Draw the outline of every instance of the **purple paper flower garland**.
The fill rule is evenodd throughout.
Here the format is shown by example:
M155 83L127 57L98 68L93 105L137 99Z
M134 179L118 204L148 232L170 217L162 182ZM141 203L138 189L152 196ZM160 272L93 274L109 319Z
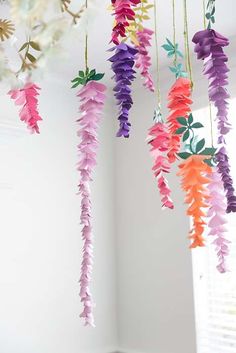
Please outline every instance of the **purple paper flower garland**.
M220 148L216 155L217 169L221 176L226 194L227 204L226 213L236 212L236 197L232 178L230 174L230 167L226 150L225 135L230 131L230 125L228 121L228 105L227 101L229 95L225 87L228 83L228 77L227 73L229 70L226 64L228 59L222 48L229 44L229 40L212 29L208 28L195 34L192 41L195 43L195 51L197 54L198 59L204 59L204 73L207 77L209 82L209 87L208 91L210 100L215 106L217 110L217 125L219 133L218 142L220 144Z
M120 109L118 118L120 127L117 133L117 138L122 136L128 138L131 125L129 121L129 110L131 109L133 102L131 95L131 90L130 86L135 77L134 75L135 71L133 68L135 63L135 55L137 54L137 50L130 46L125 43L121 43L110 50L111 51L115 51L115 53L109 60L112 64L112 69L114 73L114 77L116 84L113 90L115 92L115 96L117 100L117 104Z

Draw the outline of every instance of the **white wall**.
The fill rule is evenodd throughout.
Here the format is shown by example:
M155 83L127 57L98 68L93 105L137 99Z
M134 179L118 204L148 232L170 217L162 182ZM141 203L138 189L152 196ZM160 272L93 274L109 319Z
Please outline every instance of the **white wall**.
M195 353L194 316L191 264L191 256L188 246L187 234L189 226L183 204L183 196L180 190L177 178L173 176L169 178L176 207L174 211L161 211L159 193L151 170L152 162L146 142L147 130L151 126L155 104L155 97L135 86L134 104L131 115L132 123L131 139L116 141L116 220L118 256L118 281L119 285L118 298L119 339L122 352L161 353Z
M4 136L3 121L11 121L21 129L15 133L21 137L11 137L13 130L5 137L10 143L0 146L0 208L1 212L0 237L0 353L103 353L110 352L117 346L116 325L116 303L115 254L113 220L113 140L111 120L108 106L100 132L101 145L99 150L98 163L92 188L93 198L93 219L95 242L95 252L92 290L97 306L95 310L97 329L84 328L79 317L82 308L79 299L79 280L82 243L80 237L79 217L80 213L80 197L76 196L78 179L76 168L77 156L76 146L77 142L75 121L78 116L78 100L75 96L75 91L70 90L68 81L61 83L47 80L44 84L40 100L40 111L45 120L40 124L41 132L40 136L29 135L18 122L17 111L8 97L0 96L1 114L0 141Z
M159 194L154 177L151 170L152 162L146 142L147 131L152 123L153 111L156 105L156 98L141 87L141 83L138 79L133 87L134 97L134 105L131 112L132 129L130 138L126 140L116 139L116 220L118 259L118 320L120 351L126 353L196 353L196 347L191 252L188 248L190 242L187 238L189 229L189 220L185 214L184 195L180 190L179 179L175 175L177 171L176 166L168 179L172 189L175 206L175 211L161 211ZM203 62L197 62L193 56L194 72L194 82L193 111L208 105L207 86L207 81L202 75ZM232 38L231 47L227 49L230 59L230 95L236 96L236 84L234 78L236 73L235 58L235 39ZM162 101L165 114L167 92L173 80L173 75L164 67L161 72ZM206 127L210 126L208 113L203 122Z

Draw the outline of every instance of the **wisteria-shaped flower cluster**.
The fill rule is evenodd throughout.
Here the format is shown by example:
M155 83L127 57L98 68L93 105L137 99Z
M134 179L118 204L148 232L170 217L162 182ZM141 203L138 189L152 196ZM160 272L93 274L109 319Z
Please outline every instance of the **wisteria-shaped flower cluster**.
M173 209L174 207L173 202L171 198L171 192L164 174L170 172L170 165L168 160L165 154L168 149L169 139L169 135L166 127L163 122L157 122L149 129L148 136L148 143L150 144L151 148L150 152L154 160L154 164L152 169L156 178L157 178L159 191L161 196L162 207L167 208Z
M129 137L129 133L131 125L129 121L129 110L131 109L133 102L131 95L131 90L130 86L135 77L134 75L135 71L133 68L135 63L135 55L137 54L137 50L130 46L125 43L122 43L117 46L111 49L111 51L115 50L115 54L108 60L112 63L112 69L114 73L114 77L116 84L114 88L115 96L117 100L117 104L120 108L118 120L119 120L120 127L117 133L117 137Z
M26 83L23 88L18 89L14 89L9 92L10 97L15 101L15 105L20 106L22 106L19 113L20 119L25 122L27 126L31 133L39 133L39 129L38 122L42 120L42 119L39 114L38 109L38 101L37 96L39 95L39 91L40 89L36 84L32 83Z
M206 212L203 211L208 207L209 192L207 186L210 182L209 176L211 173L211 167L204 162L205 156L199 155L191 155L179 165L180 171L179 169L178 175L182 177L181 184L182 188L186 193L185 202L189 205L187 213L192 219L192 229L190 232L190 239L192 239L191 248L201 247L204 246L204 240L203 235L204 231Z
M209 81L209 97L211 102L213 102L217 110L217 125L219 133L218 142L221 144L225 145L225 135L230 131L230 125L228 121L228 105L227 101L229 95L225 88L228 84L228 76L227 74L229 70L226 64L228 59L223 50L223 48L229 44L229 40L212 29L206 29L195 34L193 41L195 44L195 51L199 59L204 59L204 73L207 77ZM227 198L227 212L236 212L236 199L235 192L231 175L227 152L225 146L221 146L220 150L217 152L216 157L218 170L221 175Z
M155 90L153 80L151 75L149 71L151 66L151 58L148 51L148 48L151 47L151 36L155 33L151 30L146 28L143 28L143 29L137 32L137 38L140 44L136 47L138 51L135 67L139 69L144 80L143 86L152 92Z
M167 155L170 163L174 163L177 158L177 154L180 150L181 139L181 135L176 133L177 129L181 126L176 118L183 117L187 119L191 109L190 105L192 104L191 95L191 81L187 78L179 77L175 82L171 88L168 95L168 107L170 111L170 115L167 117L167 121L169 134L169 144L168 151Z
M92 179L92 173L96 163L96 158L98 146L98 141L97 137L99 124L105 100L105 94L106 86L95 81L89 81L86 85L81 88L77 95L80 99L80 108L81 116L78 120L79 126L78 135L80 139L80 142L78 146L79 156L78 171L80 172L79 193L81 196L81 212L82 238L84 242L83 251L83 257L81 269L80 286L80 295L84 308L81 317L83 317L86 325L94 326L93 309L93 303L89 285L90 285L93 260L92 231L91 220L91 207L90 182Z
M230 241L225 238L225 234L227 230L224 226L227 222L225 215L226 204L225 199L224 190L221 178L219 173L215 170L213 170L212 174L209 175L210 183L208 184L209 196L209 209L207 215L209 219L208 226L210 229L209 235L215 237L213 244L215 245L217 254L219 261L217 268L219 272L223 273L227 271L226 262L226 258L229 253L229 245Z
M118 45L120 42L120 37L122 38L126 37L126 29L129 25L129 21L133 21L135 18L135 13L132 8L132 5L136 5L140 3L140 0L112 0L112 4L114 8L115 25L113 28L112 33L112 37L111 41L115 44Z

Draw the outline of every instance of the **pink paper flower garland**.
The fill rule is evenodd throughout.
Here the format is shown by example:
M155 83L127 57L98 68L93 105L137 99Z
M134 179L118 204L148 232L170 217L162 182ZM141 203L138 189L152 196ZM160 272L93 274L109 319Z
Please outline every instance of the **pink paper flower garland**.
M229 247L230 241L225 238L225 234L227 231L225 225L227 222L225 215L226 203L223 184L220 175L214 168L211 175L209 175L210 183L208 184L209 196L209 209L207 215L209 219L208 226L210 229L209 235L215 237L213 244L215 245L217 254L219 261L217 268L220 273L223 273L227 271L226 262L226 258L229 253Z
M142 77L143 77L144 81L143 86L145 87L152 92L155 90L153 80L149 70L150 70L151 64L151 58L148 51L148 48L151 47L151 36L155 33L151 30L147 28L143 28L143 29L137 32L137 38L139 42L139 45L135 47L138 51L138 53L136 57L136 65L135 63L136 68L140 69Z
M38 101L37 97L39 93L40 88L35 84L30 82L27 82L22 89L14 89L10 91L9 92L10 97L15 100L15 105L20 106L22 106L19 113L20 119L25 122L27 126L31 133L39 133L39 129L38 122L42 120L42 119L39 114L38 109Z
M170 173L170 165L168 159L165 155L168 150L169 142L169 136L166 125L162 122L158 121L149 129L148 136L148 143L152 146L150 151L152 156L154 160L154 164L152 169L156 178L158 182L158 188L161 196L162 206L163 208L167 208L172 209L175 207L171 198L171 191L168 185L166 178L164 177L164 173Z
M81 269L80 286L80 297L84 307L80 316L85 319L85 325L94 326L93 307L93 302L89 286L90 285L93 260L92 231L91 222L91 202L90 183L92 179L92 173L95 166L98 146L98 141L97 137L99 124L105 100L105 93L106 87L105 85L95 81L89 81L86 85L81 88L77 95L80 99L80 107L81 117L77 120L79 124L79 129L77 134L81 140L78 146L79 156L78 171L80 172L79 193L81 196L81 210L82 238L84 242L83 251L83 256Z

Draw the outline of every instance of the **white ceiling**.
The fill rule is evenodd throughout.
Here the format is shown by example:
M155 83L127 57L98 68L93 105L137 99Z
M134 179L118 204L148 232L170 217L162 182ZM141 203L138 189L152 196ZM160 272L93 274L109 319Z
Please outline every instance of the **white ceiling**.
M112 74L110 70L110 64L107 60L110 54L107 50L113 45L109 44L113 18L107 8L111 1L97 0L89 0L90 4L96 3L97 5L89 30L89 65L92 69L96 67L97 71L103 72L107 72L107 82ZM58 57L54 60L53 67L49 69L60 73L69 77L73 77L79 69L83 68L84 64L84 35L82 29L78 26L78 36L74 35L69 44L70 49L68 59ZM161 66L166 66L171 63L166 58L166 54L161 47L167 37L172 40L173 35L172 20L172 0L156 0L157 4L157 13L158 35L160 59ZM215 29L225 35L231 37L236 36L235 14L236 12L236 0L216 0L216 22ZM194 33L199 30L203 29L203 0L187 0L188 8L189 30L189 35L190 41ZM176 0L176 38L178 43L183 51L183 0ZM147 27L154 28L154 15L153 10L150 10L151 20L147 22ZM155 71L155 57L154 42L151 50L151 54L153 59L153 68ZM73 0L73 5L78 9L78 0ZM192 51L194 46L190 42L191 49Z

